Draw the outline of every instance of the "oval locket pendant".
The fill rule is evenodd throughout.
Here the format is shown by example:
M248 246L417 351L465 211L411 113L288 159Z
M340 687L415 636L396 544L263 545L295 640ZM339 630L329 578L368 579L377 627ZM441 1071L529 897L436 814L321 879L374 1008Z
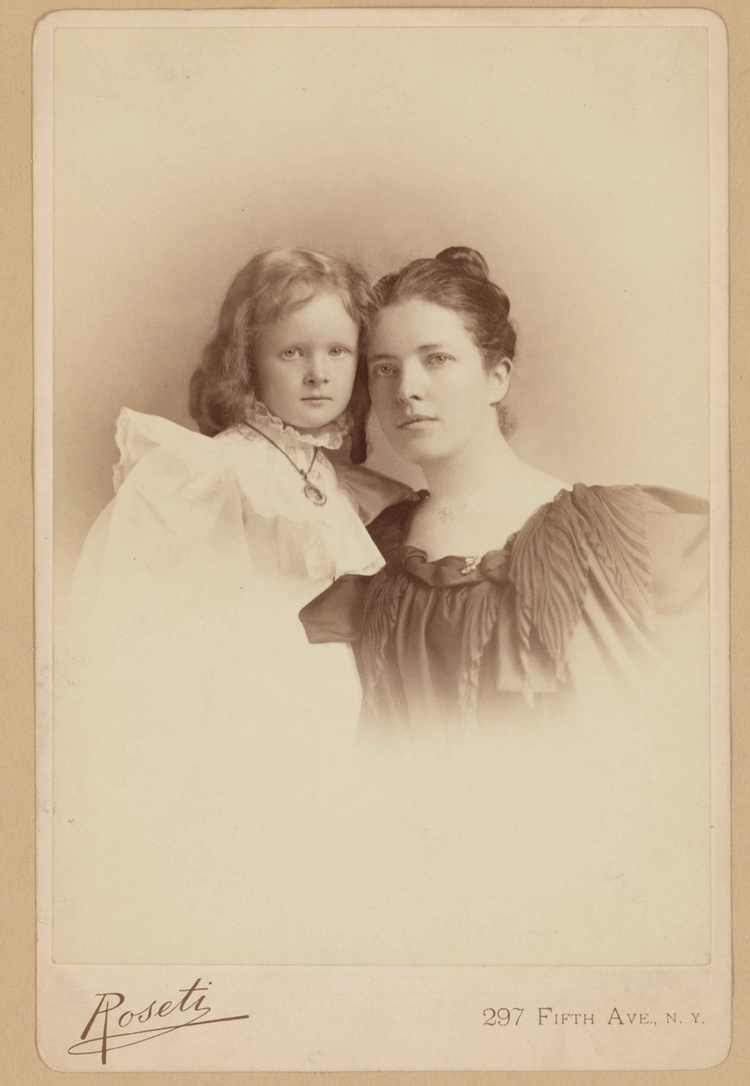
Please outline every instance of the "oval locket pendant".
M311 483L307 482L304 488L304 494L310 501L317 505L322 505L326 503L327 499L323 491Z

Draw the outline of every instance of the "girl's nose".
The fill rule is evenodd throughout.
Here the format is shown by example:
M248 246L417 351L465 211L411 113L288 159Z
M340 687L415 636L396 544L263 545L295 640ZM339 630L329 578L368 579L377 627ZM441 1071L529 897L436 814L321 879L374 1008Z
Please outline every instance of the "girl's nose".
M312 385L320 385L328 382L327 356L316 353L309 356L305 377L306 383Z

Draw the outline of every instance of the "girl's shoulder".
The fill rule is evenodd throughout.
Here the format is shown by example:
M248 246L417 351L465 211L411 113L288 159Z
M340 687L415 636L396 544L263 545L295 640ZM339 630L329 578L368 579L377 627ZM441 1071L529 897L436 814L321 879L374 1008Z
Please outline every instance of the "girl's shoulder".
M268 439L262 434L246 432L240 427L231 427L213 436L203 434L162 417L122 408L117 421L115 435L120 457L113 470L114 489L117 493L128 479L131 489L165 495L171 491L193 500L226 485L237 491L263 515L276 515L287 496L304 511L309 503L293 501L300 489L298 469L304 465L305 457L300 450ZM316 468L333 473L322 455Z
M248 440L238 428L231 428L211 437L189 429L168 419L123 408L117 420L116 439L120 457L113 470L114 488L119 500L143 499L165 519L179 518L181 510L191 508L191 516L199 515L202 508L214 510L227 501L266 519L286 515L293 520L306 519L309 503L301 497L300 476L282 452L257 435Z
M220 538L234 551L251 554L260 567L317 578L333 578L345 572L374 573L383 563L358 516L353 498L339 486L334 469L323 448L294 434L286 441L252 430L248 434L239 426L210 438L163 418L124 409L119 416L116 435L121 458L114 469L116 520L119 525L139 526L138 545L145 554L147 531L164 554L187 553L197 543ZM375 513L402 487L383 478L351 469L358 482L348 481L349 491L358 493L360 505ZM325 496L322 502L313 501L308 494L311 487Z
M408 485L364 466L354 465L344 458L337 456L331 459L339 487L353 506L361 521L372 529L373 524L379 522L380 518L387 515L391 509L398 508L402 504L413 504L415 494Z
M172 457L189 468L205 467L208 462L216 459L217 448L212 439L163 417L139 412L123 406L116 421L115 438L120 457L113 471L114 488L117 492L138 464L160 449L163 456Z

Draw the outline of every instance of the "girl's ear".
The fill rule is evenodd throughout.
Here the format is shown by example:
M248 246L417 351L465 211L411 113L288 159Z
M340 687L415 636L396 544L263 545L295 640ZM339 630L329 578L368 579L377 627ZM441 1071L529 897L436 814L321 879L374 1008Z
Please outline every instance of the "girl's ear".
M490 398L489 403L495 405L501 402L507 394L510 383L510 378L513 364L511 359L504 357L492 365L489 373L490 379Z

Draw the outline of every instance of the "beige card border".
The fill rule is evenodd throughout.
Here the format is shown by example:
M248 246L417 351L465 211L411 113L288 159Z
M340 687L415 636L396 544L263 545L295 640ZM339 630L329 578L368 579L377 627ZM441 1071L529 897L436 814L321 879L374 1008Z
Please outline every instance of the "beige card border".
M152 1000L169 1010L192 981L200 977L212 1009L205 1022L247 1018L243 1025L228 1024L120 1053L113 1035L106 1068L244 1070L249 1066L273 1070L497 1068L705 1067L722 1060L729 1044L728 831L727 791L728 749L725 661L726 451L725 329L726 253L722 239L725 226L725 44L722 22L706 11L649 12L510 11L496 19L501 26L602 29L697 26L708 31L712 235L711 497L712 501L712 752L711 961L707 966L361 966L120 966L64 965L51 963L50 884L52 777L48 674L52 673L46 608L49 597L48 516L51 508L50 295L51 247L51 87L53 37L58 28L102 26L110 30L129 27L244 26L479 26L496 22L495 13L480 9L458 13L344 9L329 13L139 12L99 13L61 12L45 20L36 37L35 204L37 419L36 446L38 589L37 659L38 871L39 950L37 995L38 1047L52 1068L93 1067L105 1053L81 1032L102 993L116 991L124 1004L128 1033L140 1027L134 1016ZM520 1028L484 1033L484 1007L512 1005ZM187 1021L189 1017L154 1022L147 1013L146 1029ZM107 1021L112 1034L117 1034L120 1011Z
M574 1065L659 1066L663 1064L697 1066L720 1059L725 1049L727 962L725 880L726 857L720 828L725 824L723 773L727 761L720 706L714 703L713 755L714 813L718 844L713 850L713 952L711 965L705 969L511 970L436 970L393 968L386 971L342 968L320 971L293 968L284 970L211 969L222 995L234 1005L246 1002L260 972L267 974L267 996L240 1008L250 1010L255 1038L249 1046L261 1066L276 1068L316 1066L304 1054L311 1043L309 1005L322 1002L327 1008L317 1027L323 1066L329 1061L345 1066L401 1065L421 1067L471 1066L494 1061L494 1050L476 1050L468 1004L490 1001L479 978L485 979L488 992L505 983L515 991L514 1002L525 1005L549 1001L556 1009L574 995L599 1011L599 1025L607 992L614 992L619 1003L628 993L631 1007L656 1007L663 1018L665 993L672 1008L689 1019L687 1007L703 1006L711 1031L643 1031L639 1046L617 1030L606 1030L605 1053L593 1053L577 1043L581 1035L572 1033L565 1061ZM78 1019L88 1012L89 993L152 983L155 991L171 993L184 982L183 969L162 967L117 970L113 967L50 967L47 943L48 924L40 927L40 953L38 961L38 1042L53 1067L69 1067L68 1040L78 1036ZM51 25L203 25L202 13L182 13L173 19L160 13L75 14L63 12L46 21L35 47L41 62L35 90L46 100L45 78L50 78ZM389 1003L389 1020L409 1021L419 1040L411 1045L387 1043L388 1029L381 1026L381 1041L336 1044L337 1032L356 1037L357 1020L351 1006L370 1000L375 1019L377 1002ZM34 149L42 169L34 207L39 230L35 272L40 301L46 297L48 261L48 116L38 114L40 138ZM49 839L47 750L43 708L36 760L42 767L39 794L38 870L42 892L38 908L46 912L47 858ZM200 1030L200 1045L190 1044L191 1055L177 1056L193 1067L243 1068L248 1055L226 1051L214 1035ZM722 226L722 171L715 169L723 150L720 108L718 122L713 124L714 238L718 281L715 313L721 312L723 247L717 240ZM531 1030L538 1044L528 1035L528 1023L510 1065L557 1064L558 1056L549 1051L550 1033ZM689 22L711 27L712 72L721 81L723 46L718 21L705 12L675 13L677 26ZM48 506L51 468L42 462L37 471L38 512L37 535L41 556L46 527L42 512ZM150 1049L130 1054L129 1065L153 1070L173 1067L174 1054ZM720 381L711 388L719 447L713 446L714 464L722 462L725 400ZM40 380L36 404L39 427L37 450L45 456L49 431L46 381ZM276 1038L281 1007L293 1007L295 994L300 1002L297 1034ZM49 672L43 625L38 646L38 700L43 707L49 696L44 678ZM367 13L367 22L412 25L413 13ZM44 360L51 323L40 310L36 326L39 357ZM313 16L313 23L358 24L356 12ZM638 25L638 16L613 14L599 25ZM714 537L722 535L721 497L715 504ZM668 12L643 20L646 26L673 22ZM47 571L42 569L37 584L40 600L46 599ZM429 1024L421 1017L422 1002L413 996L421 989L432 1020ZM235 15L218 13L210 22L232 26ZM718 643L722 642L722 617L712 630ZM443 1031L436 1030L437 1008L443 1006ZM451 24L450 12L441 17L432 13L430 20ZM714 597L723 595L720 578L714 581ZM537 21L524 12L519 20L523 25ZM712 345L722 357L721 335ZM282 12L278 21L288 26L288 12ZM569 25L570 14L561 12L561 23ZM598 24L602 14L592 13L590 23ZM276 17L265 15L261 22L276 23ZM549 22L548 12L540 13L542 25ZM274 1038L264 1046L258 1038L265 1036ZM454 1035L441 1051L440 1040ZM715 496L721 493L720 482L712 488ZM295 14L291 23L305 22Z
M7 503L2 520L6 611L3 646L6 668L6 781L1 800L12 836L3 901L10 919L5 933L7 1000L3 1016L8 1029L1 1059L9 1082L48 1082L58 1075L40 1062L34 1047L34 893L34 806L32 796L34 770L31 647L33 637L30 608L32 519L30 506L31 358L30 311L31 260L30 249L30 43L34 20L47 12L43 5L12 9L3 3L3 37L0 81L6 104L3 108L8 175L4 181L3 233L6 240L3 276L5 382L3 444L6 483L2 500ZM742 105L750 19L739 3L718 3L713 7L726 21L729 33L730 75L736 73L730 92L732 187L732 295L735 301L731 331L733 420L733 464L735 469L734 520L735 538L741 538L747 512L736 477L747 442L740 356L747 330L739 299L747 296L746 267L740 242L747 239L747 207L742 198L742 153L746 145L748 119ZM747 869L739 863L741 818L747 815L735 784L735 1030L732 1054L721 1066L705 1072L647 1072L591 1073L553 1072L556 1082L657 1081L667 1083L684 1081L687 1074L695 1082L740 1082L748 1061L747 1030L742 1027L747 1007L747 937L744 924L747 899ZM736 614L741 614L747 575L735 562L732 579ZM747 740L736 730L734 742L735 768L741 771L747 762ZM735 661L735 717L742 721L745 698L739 686L740 665ZM521 1082L551 1079L546 1072L502 1072ZM173 1073L158 1076L164 1082L197 1081L195 1074ZM97 1073L69 1073L67 1081L93 1081ZM740 623L735 624L735 652L742 650L743 633ZM221 1073L201 1073L200 1083L218 1082ZM365 1083L367 1074L346 1074L347 1083ZM146 1074L130 1073L127 1082L146 1081ZM549 2L527 7L562 7Z
M50 1006L55 1008L55 1013L60 1006L60 1019L67 1019L68 1007L64 1000L60 1000L61 991L66 989L75 990L79 985L88 990L110 989L112 985L112 976L111 971L80 969L74 969L62 970L58 968L48 969L47 957L45 945L46 941L43 937L41 941L39 964L41 987L37 990L41 993L47 992L47 982L52 982L52 973L56 976L57 982L56 999L53 995L50 1005L45 1006L46 999L41 1002L40 1031L44 1038L43 1048L53 1066L66 1066L67 1061L64 1057L66 1042L61 1045L52 1045L50 1033ZM724 910L720 894L715 894L714 921L714 952L712 966L706 971L689 970L686 974L680 971L679 980L687 988L681 990L681 995L684 999L686 989L690 991L692 984L696 984L695 994L690 996L693 1001L692 1006L696 1005L695 1001L706 997L706 992L698 987L702 979L706 981L709 989L716 974L721 978L722 974L722 960L726 955L726 944L723 938L723 930ZM532 990L536 989L538 1002L540 989L545 992L556 989L562 996L567 986L572 986L574 990L578 991L578 982L584 980L592 990L592 998L594 989L602 994L609 981L609 977L600 971L594 974L587 970L583 971L583 976L577 971L565 971L561 974L560 970L552 970L548 976L545 972L540 976L539 971L535 971L533 978L537 983L530 985ZM346 1010L336 998L336 982L332 988L327 988L326 981L320 979L320 973L315 978L301 970L296 979L300 993L307 992L310 997L325 992L327 999L330 1003L331 1013L337 1012L333 1019L336 1023L347 1020ZM631 980L633 991L641 991L637 1000L638 1006L644 1006L649 993L650 984L659 991L659 981L664 981L665 977L662 970L644 971ZM463 971L451 971L447 976L443 975L439 978L434 978L437 988L441 987L446 999L450 999L450 994L455 984L460 985L463 979ZM717 1058L724 1042L723 1040L717 1045L708 1046L710 1050L707 1056L700 1052L700 1044L691 1050L684 1053L684 1058L688 1064L693 1064L702 1059L709 1059ZM350 1065L361 1062L365 1067L372 1062L374 1058L372 1048L366 1056L363 1048L361 1052L357 1050L355 1046L343 1060ZM420 1051L420 1056L415 1061L413 1054L409 1062L416 1062L418 1066L430 1066L431 1046L436 1040L433 1035L426 1040ZM38 483L37 492L41 499L40 511L45 507L44 492L49 482L49 470L43 467L37 476ZM85 24L91 22L97 23L101 19L95 15L78 20L75 15L71 17L64 14L55 17L55 25L69 25L80 21ZM169 970L146 970L148 976L153 975L154 986L156 990L157 978L165 982L163 988L171 992L172 986L167 983L171 980L174 985L174 978L169 976ZM164 17L158 14L150 15L137 14L133 17L123 16L122 21L131 24L139 24L143 21L148 22L161 22ZM721 849L717 849L714 856L714 888L721 890L722 878L721 866L722 858ZM231 992L234 986L232 982L239 976L240 981L244 980L247 972L240 970L234 971L222 970L224 985ZM285 1054L281 1056L281 1066L305 1066L305 1060L300 1058L299 1050L296 1055ZM41 350L43 345L40 341L42 337L46 338L49 332L49 325L42 314L42 318L37 324L37 348ZM154 1064L151 1050L145 1058L145 1066L153 1068L164 1066L170 1066L165 1057L161 1060L158 1053ZM448 1049L453 1054L446 1058L460 1062L468 1061L470 1066L472 1058L470 1044L466 1053L457 1054L457 1050ZM196 1054L197 1061L205 1067L213 1067L214 1049L210 1047L203 1055L202 1061L200 1055ZM353 985L359 995L361 985L368 986L368 976L366 972L356 969L357 976ZM40 274L45 275L47 271L47 263L41 248L37 252L38 262L36 270L37 278ZM639 1053L641 1062L648 1066L658 1061L660 1057L664 1058L660 1053L658 1057L653 1053L645 1053ZM273 994L277 996L279 987L284 988L284 981L275 970L272 979L276 982L273 986ZM47 218L48 208L37 201L35 207L38 220ZM721 771L723 759L720 755L714 759L715 772L714 783L717 784ZM46 33L49 29L49 22L38 41L38 49L40 53L43 42L49 47L52 37L46 37ZM409 987L407 982L414 979L413 971L409 970L399 971L399 977L403 976L405 988ZM40 398L37 402L37 408L40 415L46 416L49 405ZM679 1061L683 1058L683 1054L673 1047L667 1058L670 1062L675 1060ZM627 1055L622 1050L616 1055L607 1053L611 1061L617 1065ZM46 874L44 859L47 848L43 846L38 870L42 874ZM43 828L43 838L47 838L48 820L40 813L40 824ZM391 1055L382 1057L387 1066L394 1060L401 1058L407 1063L407 1058L400 1055L395 1057ZM46 666L47 662L41 653L38 662L41 668L40 675L44 675L47 670ZM715 813L718 826L723 822L723 814L720 803ZM237 1063L230 1059L228 1063L222 1063L225 1067L242 1066L242 1057L238 1057ZM374 975L369 979L375 982L371 990L373 997L378 989L378 976ZM41 598L47 577L42 573L41 579L38 583ZM723 406L723 395L716 398L717 413L720 414ZM259 1062L264 1063L269 1060L271 1065L279 1066L274 1060L272 1055L267 1055ZM715 1012L723 1005L720 993L716 1002L711 1009ZM46 752L39 745L38 750L38 761L45 758ZM535 1056L530 1053L528 1057L524 1054L518 1057L523 1063L529 1058L534 1062ZM117 987L125 987L126 983L125 978L114 980ZM43 800L48 794L47 787L41 787L39 796ZM46 701L47 691L42 689L41 683L37 693ZM618 1041L622 1039L622 1035L615 1031L611 1035L608 1030L607 1040L613 1039L613 1034L617 1036ZM411 1010L407 1000L404 1004L404 1016L408 1016ZM553 1005L558 1005L556 998L551 993L547 997ZM351 971L341 971L344 979L351 979ZM41 433L46 436L47 428L42 417ZM191 22L190 15L181 16L180 21ZM714 795L719 798L722 789L715 786ZM527 1001L526 997L518 995L517 1001L522 1004ZM618 969L610 972L617 974L618 980L622 980L622 974ZM135 1058L134 1064L144 1066L144 1060ZM39 523L37 527L43 537L44 531L44 525ZM240 996L242 992L242 984L240 983L239 992L232 992L233 996ZM583 1062L580 1055L574 1054L571 1059ZM393 19L394 15L384 13L387 22ZM437 1056L433 1065L440 1066L442 1060ZM261 1016L257 1010L254 1016L256 1027L258 1019ZM341 17L338 13L331 20L337 23ZM717 262L719 266L722 262L722 255L719 251ZM720 514L714 521L715 525L721 524ZM106 25L111 21L105 16L101 21ZM48 176L47 169L43 167L41 176ZM270 1030L273 1026L273 1017L267 1024ZM525 985L520 982L514 987L523 989ZM692 1032L689 1040L693 1041L698 1040ZM46 390L42 385L39 390L43 395ZM44 644L44 639L38 643L40 650ZM41 907L44 911L44 898L41 898ZM290 1038L290 1053L294 1046ZM626 974L630 980L632 975L629 970ZM393 972L391 969L389 978L392 982ZM675 972L671 972L671 977L676 980ZM661 16L669 23L669 16ZM202 1041L205 1036L201 1030L200 1036ZM395 16L395 22L401 22L400 18ZM524 975L523 981L532 980ZM64 1023L72 1027L73 1021ZM328 1040L329 1052L331 1039L329 1035ZM681 12L678 16L678 20L682 22ZM675 996L675 1006L680 1002ZM229 16L228 22L232 23L232 16ZM345 16L343 21L349 21L349 17ZM425 974L422 970L420 982ZM558 988L556 981L564 987ZM46 145L42 138L41 147ZM273 1053L273 1044L269 1050ZM55 1021L55 1025L63 1023ZM712 1017L707 1014L710 1022ZM130 975L130 970L124 971ZM469 980L468 974L464 980ZM45 1028L41 1030L42 1022ZM624 22L630 21L625 17ZM323 1045L322 1035L320 1044ZM713 750L717 750L716 743ZM321 1027L321 1034L325 1031ZM700 22L700 13L697 18ZM654 1039L652 1035L648 1040ZM597 16L593 16L594 22ZM40 444L37 448L43 448ZM717 712L716 716L717 720L719 716ZM309 989L305 983L309 983ZM159 983L159 989L163 985ZM70 1035L74 1035L71 1029ZM615 991L618 986L614 985ZM352 21L356 21L356 16ZM443 982L442 987L439 982Z

